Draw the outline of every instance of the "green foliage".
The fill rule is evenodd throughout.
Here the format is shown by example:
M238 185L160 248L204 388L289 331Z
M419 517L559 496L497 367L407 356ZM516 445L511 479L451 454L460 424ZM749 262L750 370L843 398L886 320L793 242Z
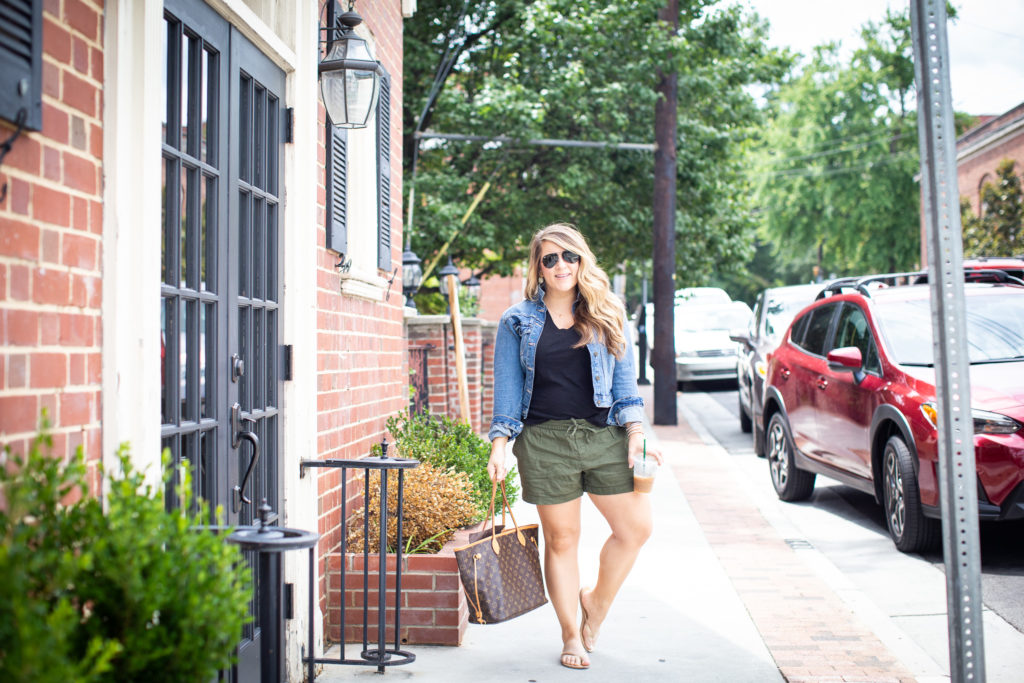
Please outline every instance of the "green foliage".
M1015 162L1010 159L1003 159L997 167L995 182L984 182L981 191L981 216L974 215L966 198L961 200L964 252L966 256L1016 256L1024 252L1024 197L1019 176L1014 172Z
M653 142L653 113L660 72L676 71L679 81L677 264L680 284L700 284L714 271L736 270L750 255L754 223L739 151L761 118L747 85L779 77L786 59L765 50L765 27L738 8L720 8L706 0L680 2L681 30L672 33L658 16L663 0L611 3L594 0L468 0L423 0L405 28L405 171L409 177L415 145L411 137L424 113L421 129L460 134L614 142ZM606 269L637 272L652 253L653 159L649 151L540 146L507 143L424 140L416 165L413 247L426 262L457 232L452 248L456 261L481 273L509 273L524 256L529 236L542 225L558 220L578 224ZM492 188L464 227L459 223L476 193L489 180Z
M469 478L473 503L479 518L483 517L489 509L492 487L487 471L491 448L490 443L475 433L470 426L444 416L400 413L387 419L386 426L401 456L429 463L443 470L465 473ZM510 505L517 501L519 489L515 482L515 471L513 466L506 475L506 489ZM379 445L374 445L375 453L379 454Z
M451 538L455 530L473 522L476 512L471 495L472 487L467 473L449 471L432 465L428 462L421 462L417 467L404 471L402 539L398 538L397 509L398 470L388 472L388 517L386 543L386 552L394 552L400 543L406 554L435 553ZM349 552L362 552L364 534L368 528L369 552L376 552L380 544L380 527L379 502L380 470L371 470L369 486L369 505L358 509L349 521L348 534ZM369 510L368 524L364 525L367 506Z
M209 519L208 507L200 500L189 513L189 481L179 488L184 507L167 512L159 494L144 484L142 474L132 469L126 445L119 450L121 472L109 477L108 511L105 515L100 501L86 493L84 460L80 450L67 464L52 456L45 432L35 439L26 459L5 451L6 463L0 470L0 491L6 504L0 510L0 584L7 595L0 603L0 681L210 681L230 662L248 616L250 591L247 567L237 548L210 532L197 528Z

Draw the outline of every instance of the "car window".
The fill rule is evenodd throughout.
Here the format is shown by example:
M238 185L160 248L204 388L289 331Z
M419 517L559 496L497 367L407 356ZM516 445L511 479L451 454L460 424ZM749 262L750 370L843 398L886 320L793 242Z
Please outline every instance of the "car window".
M1024 360L1024 293L1015 288L1008 288L996 295L981 291L965 298L968 348L968 355L970 363L985 363ZM903 365L930 366L934 365L930 300L925 298L912 300L878 301L873 308L893 360Z
M830 349L854 347L860 350L864 370L879 373L880 369L876 345L873 339L867 317L861 308L855 304L846 303L841 310L834 339Z
M805 350L816 355L825 355L825 344L831 320L836 307L833 303L812 309L807 315L806 328L803 333L802 339L793 342Z

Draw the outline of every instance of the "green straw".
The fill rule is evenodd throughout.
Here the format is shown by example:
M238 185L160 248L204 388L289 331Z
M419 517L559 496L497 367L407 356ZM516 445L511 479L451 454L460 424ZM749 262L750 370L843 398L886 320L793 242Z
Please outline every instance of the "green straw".
M642 458L645 462L646 456L646 441L644 438L643 445L643 458Z

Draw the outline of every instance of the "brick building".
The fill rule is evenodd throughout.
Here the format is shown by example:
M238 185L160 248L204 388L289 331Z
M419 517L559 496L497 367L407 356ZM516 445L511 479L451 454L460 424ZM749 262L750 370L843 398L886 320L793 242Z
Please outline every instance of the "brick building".
M1024 175L1024 102L998 116L982 116L974 127L960 135L956 141L957 175L958 187L960 196L968 199L975 214L979 214L981 189L985 184L995 181L997 167L1003 159L1015 160L1017 175ZM927 237L922 214L921 233L921 263L927 263L926 251Z
M8 189L0 207L0 445L20 451L35 433L43 408L50 414L57 456L85 447L95 493L100 491L96 464L113 458L118 443L130 442L135 463L156 481L162 447L193 470L196 492L228 509L231 523L249 524L254 514L234 490L240 486L256 502L265 497L284 526L320 531L316 574L322 614L327 555L337 552L342 494L336 471L300 469L302 459L361 458L382 437L386 418L408 405L408 369L401 294L402 22L415 11L415 0L364 0L355 7L364 19L355 32L366 40L383 73L378 104L365 128L343 130L329 126L319 94L320 31L327 15L325 0L164 0L6 0L4 19L18 30L0 33L0 143L24 126L0 165L0 184ZM290 680L301 680L301 648L307 650L305 609L297 609L287 628L286 664ZM304 553L285 558L285 581L294 585L295 605L305 605L309 589ZM262 454L250 481L242 481L257 440ZM235 675L244 681L257 663L245 654ZM324 625L317 615L315 652L321 652Z

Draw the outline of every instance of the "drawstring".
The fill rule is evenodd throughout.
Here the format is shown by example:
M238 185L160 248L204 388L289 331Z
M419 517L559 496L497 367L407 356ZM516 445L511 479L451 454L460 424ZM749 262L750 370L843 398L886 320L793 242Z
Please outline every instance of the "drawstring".
M572 422L568 430L566 435L570 438L575 438L575 437L580 425L575 418L571 418Z

